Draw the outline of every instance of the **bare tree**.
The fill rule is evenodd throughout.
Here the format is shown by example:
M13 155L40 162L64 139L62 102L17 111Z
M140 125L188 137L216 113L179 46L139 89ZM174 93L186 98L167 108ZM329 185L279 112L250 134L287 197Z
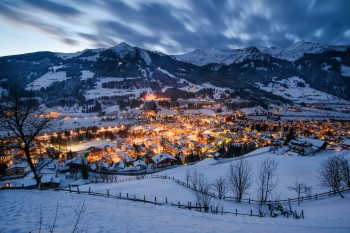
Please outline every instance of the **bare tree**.
M215 190L218 194L218 198L220 199L224 198L224 197L228 190L227 189L227 182L225 178L221 176L215 180L213 184L214 191Z
M33 91L20 90L15 87L8 92L5 96L1 96L0 103L0 125L2 129L14 135L15 138L20 142L19 147L25 154L28 163L36 181L37 186L39 186L41 177L40 170L51 161L46 162L43 160L39 163L35 164L31 153L31 149L40 133L50 130L61 119L51 117L38 103L34 95Z
M311 191L311 186L310 186L305 183L299 182L297 179L292 186L288 186L287 188L292 191L296 192L298 196L298 205L300 205L300 202L301 194L306 193L304 194L309 195Z
M186 180L186 184L188 185L191 177L191 174L189 170L187 168L185 175Z
M74 233L79 229L79 225L82 220L84 216L84 214L86 210L85 199L84 199L82 203L77 206L79 207L75 210L75 214L76 214L74 227L72 231L72 233Z
M350 159L348 158L343 157L339 159L340 167L340 173L343 184L348 188L350 188Z
M276 177L277 173L276 175L278 164L276 160L269 158L267 158L260 164L258 172L258 178L257 182L258 190L257 196L259 201L262 203L266 202L271 196L273 191L276 187L278 183L278 179Z
M212 197L209 192L210 192L210 183L206 181L206 179L203 174L199 173L196 170L191 176L192 179L191 180L193 186L194 192L195 197L198 204L208 207L210 204Z
M321 186L328 188L331 188L334 193L339 193L339 194L343 199L344 197L340 191L342 189L342 185L341 168L340 170L341 164L341 159L337 157L332 157L328 159L327 159L322 162L318 172Z
M227 174L228 184L231 190L234 194L237 201L240 203L244 195L251 186L252 185L251 178L251 164L241 158L239 162L234 164L232 162L230 165L229 170Z

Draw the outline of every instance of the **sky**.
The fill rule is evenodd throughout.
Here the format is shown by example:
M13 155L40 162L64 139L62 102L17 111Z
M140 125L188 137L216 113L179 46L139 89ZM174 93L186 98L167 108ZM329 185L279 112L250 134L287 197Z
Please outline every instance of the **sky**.
M150 50L154 50L170 54L179 54L188 52L197 48L206 49L214 48L225 49L243 48L251 46L284 47L301 40L336 45L350 45L350 19L349 15L350 5L350 0L199 0L43 0L0 0L0 56L19 54L38 51L73 52L79 51L89 48L102 48L114 46L122 42Z

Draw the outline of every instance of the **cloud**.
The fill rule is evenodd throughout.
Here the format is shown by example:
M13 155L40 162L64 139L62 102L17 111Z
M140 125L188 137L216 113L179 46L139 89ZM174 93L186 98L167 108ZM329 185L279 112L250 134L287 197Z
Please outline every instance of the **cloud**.
M29 26L55 36L56 39L68 44L78 44L82 41L89 41L92 46L113 46L117 43L124 41L136 46L152 50L160 48L168 53L181 53L197 48L232 48L254 46L270 46L285 47L298 40L312 41L327 44L349 44L350 17L348 17L348 9L350 9L350 1L346 0L331 1L327 0L312 0L308 1L300 0L248 0L244 1L236 0L208 0L204 1L190 0L175 1L171 0L116 0L85 1L79 0L73 1L61 0L63 1L25 0L13 1L5 0L0 3L0 15L9 20L16 25ZM66 19L66 15L76 20L71 22ZM49 17L47 13L55 16L55 20ZM63 25L69 24L69 29Z
M32 6L31 7L43 10L43 11L52 13L57 15L64 16L76 16L82 13L77 9L73 7L48 0L25 0L24 2Z

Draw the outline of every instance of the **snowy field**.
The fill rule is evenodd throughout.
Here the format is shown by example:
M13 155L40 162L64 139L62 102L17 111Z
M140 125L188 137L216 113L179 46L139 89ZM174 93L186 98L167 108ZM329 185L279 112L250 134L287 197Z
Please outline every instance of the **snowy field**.
M345 100L318 90L311 88L309 84L305 83L303 79L294 76L290 78L277 81L275 79L274 83L270 83L266 86L260 83L257 83L258 87L263 90L293 101L293 102L297 103L301 103L303 102L311 104L312 103L334 103L338 104L339 103L348 104L349 102Z
M56 232L71 232L75 221L75 210L85 198L86 209L83 220L79 225L79 232L109 232L248 232L328 232L341 233L350 232L350 192L345 193L343 199L338 195L323 199L303 202L300 206L292 203L292 208L298 211L303 210L305 214L305 219L296 219L280 217L275 218L267 217L234 216L230 214L218 215L186 210L173 207L168 203L186 203L190 201L194 203L195 199L192 191L178 184L170 179L145 179L103 184L91 184L80 186L80 190L89 190L105 193L109 190L110 195L120 195L125 196L143 198L145 196L147 200L154 200L154 196L162 206L108 198L91 196L65 192L29 190L4 190L0 191L0 197L2 201L0 216L0 232L38 232L38 219L42 208L43 222L43 232L48 232L48 226L53 223L57 202L58 204ZM275 159L278 163L278 185L275 192L282 199L293 198L297 195L286 188L297 179L313 187L312 194L328 191L319 186L317 170L323 160L332 156L350 156L350 152L334 152L324 151L312 156L303 157L286 155L281 152L272 155L267 148L262 148L242 157L252 165L253 186L248 191L246 198L256 199L256 189L257 169L261 161L267 158ZM208 182L212 182L220 176L225 176L231 162L236 163L240 159L229 159L221 162L211 159L207 159L193 165L182 166L164 171L158 175L164 175L185 181L186 171L192 172L196 171L203 174ZM213 199L212 204L224 206L224 211L233 211L237 208L239 213L247 213L251 210L256 214L259 207L255 205L241 204L230 201L220 201ZM130 178L127 176L118 176L119 180ZM165 197L169 201L166 205ZM229 191L228 196L233 196Z

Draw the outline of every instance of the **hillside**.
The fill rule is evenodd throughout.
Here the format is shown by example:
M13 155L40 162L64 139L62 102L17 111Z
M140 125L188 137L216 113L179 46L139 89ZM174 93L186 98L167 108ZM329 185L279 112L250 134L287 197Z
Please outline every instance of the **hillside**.
M130 197L135 196L142 199L144 195L147 200L153 200L155 196L161 205L146 204L129 201L103 197L98 197L66 192L27 190L1 190L0 195L3 201L3 210L0 214L4 232L25 232L38 229L38 219L41 208L43 216L43 230L48 230L48 225L52 224L57 203L58 209L56 228L58 232L67 232L73 228L74 220L74 211L85 199L86 209L83 219L79 226L80 231L97 232L113 232L117 229L122 232L233 232L262 232L348 232L350 228L348 220L350 215L349 204L349 193L344 193L345 198L341 199L339 195L317 200L305 201L298 207L296 203L292 204L292 208L298 211L303 210L305 214L305 219L286 218L279 216L275 218L265 217L236 216L230 214L218 215L177 208L165 203L166 196L169 203L186 203L190 201L194 204L194 196L192 191L168 179L142 179L106 184L90 184L80 187L81 191L90 189L95 192L106 193L108 189L111 195L119 195L120 191L124 197L127 192ZM263 148L242 157L253 165L253 183L256 183L256 169L260 162L268 157L275 159L278 163L278 186L276 191L282 200L296 195L286 188L294 182L297 178L313 187L312 194L318 193L325 189L318 187L317 170L323 160L331 156L348 156L350 153L322 152L310 157L289 156L281 154L271 154L267 148ZM219 163L211 159L206 159L194 165L180 167L164 171L160 174L185 180L186 171L203 173L210 183L225 174L231 162L235 163L240 160L232 159ZM225 211L233 211L237 208L240 213L258 212L258 206L238 203L230 201L223 201L216 203L214 199L213 204L223 205ZM253 185L246 197L254 198L256 191ZM120 181L129 177L119 176ZM228 196L233 195L229 191Z
M290 97L290 92L295 92L295 85L284 85L287 95L280 94L270 87L278 85L293 77L300 79L299 84L309 88L308 92L314 92L323 97L319 98L322 103L338 101L350 100L349 90L350 86L349 72L350 62L350 48L345 46L329 46L306 42L299 42L282 49L249 47L245 49L231 50L196 50L187 54L172 56L132 46L126 43L121 43L114 47L103 49L88 49L75 53L68 54L48 52L42 52L2 57L0 59L0 90L8 88L15 84L30 90L34 90L40 98L48 107L59 106L73 108L80 112L93 111L101 105L103 110L111 106L118 105L123 101L130 105L129 100L138 98L146 93L155 93L175 100L184 94L180 93L170 95L164 92L170 88L191 92L198 98L208 98L225 101L239 97L249 102L250 106L259 105L265 107L271 103L282 104L315 103L315 98L305 98L301 101ZM199 91L205 83L212 85L206 93ZM216 94L208 96L208 91ZM190 94L185 98L192 98Z

